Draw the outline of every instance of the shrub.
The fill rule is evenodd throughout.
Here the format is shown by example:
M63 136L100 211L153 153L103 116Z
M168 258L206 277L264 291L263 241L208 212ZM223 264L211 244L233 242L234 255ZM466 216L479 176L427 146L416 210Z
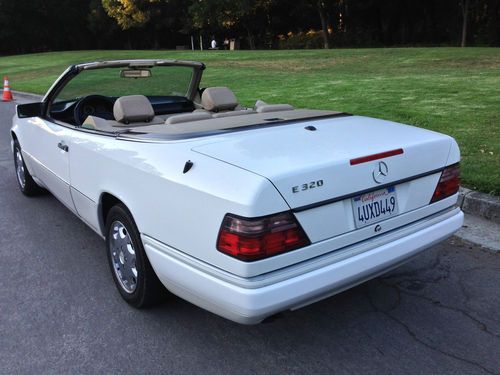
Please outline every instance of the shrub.
M323 48L323 39L321 31L311 30L307 32L302 32L294 33L290 32L286 35L279 35L279 49L318 49Z

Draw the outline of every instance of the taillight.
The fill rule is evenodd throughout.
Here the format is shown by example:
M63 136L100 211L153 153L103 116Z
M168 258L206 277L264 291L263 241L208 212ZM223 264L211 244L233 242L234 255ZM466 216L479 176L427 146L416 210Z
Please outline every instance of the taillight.
M445 168L442 173L439 181L433 195L430 203L433 203L453 195L458 192L459 188L460 178L460 169L458 163Z
M244 261L255 261L306 246L310 244L309 239L291 212L285 212L275 215L257 218L244 218L229 214L225 216L221 226L217 243L217 249L224 253Z

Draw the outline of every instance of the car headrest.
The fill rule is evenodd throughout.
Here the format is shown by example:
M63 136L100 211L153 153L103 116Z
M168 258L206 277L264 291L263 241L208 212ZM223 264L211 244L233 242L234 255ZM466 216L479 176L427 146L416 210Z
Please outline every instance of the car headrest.
M232 110L239 104L235 95L229 88L225 87L214 87L210 88L206 88L203 92L202 96L201 101L203 108L209 111Z
M115 101L113 109L113 113L116 121L127 124L133 122L149 122L154 118L155 114L152 106L147 97L140 95L132 95L128 96L122 96Z

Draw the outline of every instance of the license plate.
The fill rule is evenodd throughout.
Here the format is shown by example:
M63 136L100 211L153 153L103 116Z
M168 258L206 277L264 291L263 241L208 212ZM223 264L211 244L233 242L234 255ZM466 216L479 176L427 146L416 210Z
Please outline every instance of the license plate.
M353 211L356 229L357 228L363 227L386 219L393 216L397 215L398 211L397 199L395 187L389 187L387 188L363 194L352 198Z

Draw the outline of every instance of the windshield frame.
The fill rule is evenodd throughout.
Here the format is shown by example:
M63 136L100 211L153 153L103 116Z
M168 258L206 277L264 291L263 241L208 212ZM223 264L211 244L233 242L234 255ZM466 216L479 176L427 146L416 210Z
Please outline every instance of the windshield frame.
M147 68L171 66L181 66L193 68L193 72L186 96L186 99L193 100L198 92L199 86L205 66L203 63L194 61L161 59L163 60L115 60L92 62L78 64L69 66L59 77L49 89L42 100L43 105L43 109L45 116L49 117L49 109L54 100L67 84L81 72L87 70L114 68L147 69Z

